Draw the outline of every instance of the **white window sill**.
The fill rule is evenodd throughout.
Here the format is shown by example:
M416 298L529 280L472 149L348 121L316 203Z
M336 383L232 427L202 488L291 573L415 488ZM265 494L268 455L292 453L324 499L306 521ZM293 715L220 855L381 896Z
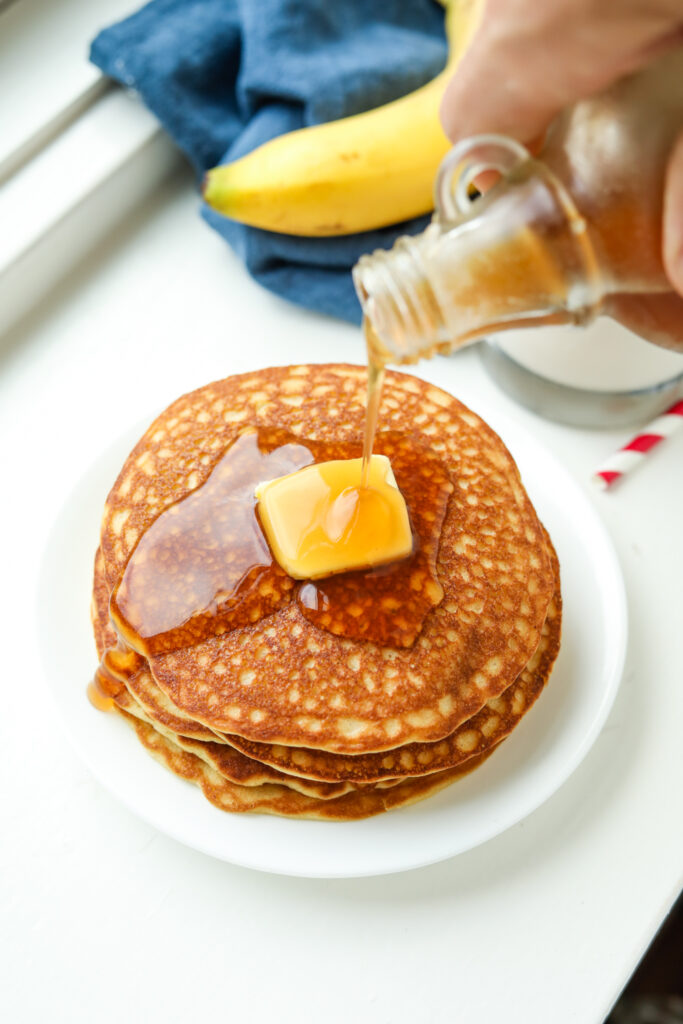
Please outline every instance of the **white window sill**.
M0 92L20 99L9 106L9 119L3 119L0 165L0 334L9 329L137 205L147 197L182 158L155 120L137 100L107 82L87 60L89 42L100 26L128 13L131 0L100 0L93 6L82 0L62 0L58 5L41 0L17 0L13 6L0 10Z
M0 96L4 97L0 138L0 182L8 177L101 93L105 85L99 70L88 61L89 44L99 29L131 13L140 4L132 0L14 0L0 7Z

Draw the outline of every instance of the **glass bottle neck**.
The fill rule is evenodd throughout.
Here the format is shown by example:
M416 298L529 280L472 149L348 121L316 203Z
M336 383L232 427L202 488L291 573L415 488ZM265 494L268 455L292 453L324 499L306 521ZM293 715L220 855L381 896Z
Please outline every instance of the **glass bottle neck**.
M354 269L354 281L366 317L372 324L380 351L376 355L384 362L407 363L458 347L483 335L529 325L587 322L597 314L604 291L588 228L562 185L544 165L529 158L488 193L474 202L468 215L454 223L434 221L420 236L400 238L392 249L363 256Z

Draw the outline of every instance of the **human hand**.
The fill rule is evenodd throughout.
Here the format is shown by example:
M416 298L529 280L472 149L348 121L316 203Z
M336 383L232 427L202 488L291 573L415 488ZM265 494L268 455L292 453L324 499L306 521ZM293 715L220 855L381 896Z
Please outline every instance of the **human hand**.
M527 144L542 136L552 119L566 107L599 92L624 75L640 69L665 50L683 44L683 5L680 0L539 0L486 0L480 24L444 95L440 112L445 131L453 142L470 135L493 132L509 135ZM683 351L683 130L670 156L666 177L663 220L663 261L673 292L656 295L612 295L605 311L650 341Z

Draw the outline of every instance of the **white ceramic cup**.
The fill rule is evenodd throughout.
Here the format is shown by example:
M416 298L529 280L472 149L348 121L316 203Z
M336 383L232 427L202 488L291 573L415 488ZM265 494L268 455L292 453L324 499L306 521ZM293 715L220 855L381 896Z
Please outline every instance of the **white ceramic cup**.
M585 328L562 326L507 331L488 340L481 348L483 361L491 375L514 398L548 418L583 426L602 427L625 425L656 415L683 392L683 355L648 343L609 318L600 318Z

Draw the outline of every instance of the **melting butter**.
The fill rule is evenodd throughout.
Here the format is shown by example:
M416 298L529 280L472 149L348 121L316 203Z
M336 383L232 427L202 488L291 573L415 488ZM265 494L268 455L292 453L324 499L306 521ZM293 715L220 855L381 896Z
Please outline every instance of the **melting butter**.
M276 479L259 484L255 491L260 519L274 557L281 567L294 579L316 579L352 570L367 569L406 558L412 553L413 541L409 517L404 498L399 490L388 458L383 455L371 455L366 487L361 486L362 459L336 460L312 465Z

